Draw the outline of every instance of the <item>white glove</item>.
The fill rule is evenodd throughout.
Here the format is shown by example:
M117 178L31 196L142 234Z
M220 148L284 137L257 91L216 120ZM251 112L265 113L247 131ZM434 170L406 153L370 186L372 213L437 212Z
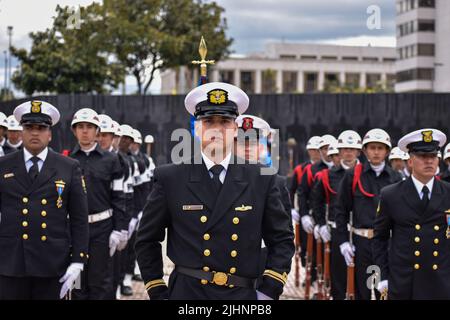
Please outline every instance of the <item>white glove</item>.
M118 231L114 230L111 234L109 238L109 244L110 252L109 252L111 257L113 256L119 245L121 241L122 237L122 233Z
M350 242L344 242L344 243L340 245L340 249L341 253L344 257L347 265L348 267L353 261L353 260L355 249L354 245L351 245Z
M318 240L320 239L319 226L320 225L315 225L313 230L314 236L315 239Z
M126 230L121 230L121 237L120 242L117 248L118 251L122 251L127 245L129 237L128 231Z
M128 236L130 239L133 233L136 229L137 225L139 221L139 218L132 218L129 224L128 231Z
M331 239L331 235L329 229L327 225L324 225L320 227L319 232L321 237L324 243L325 242L329 242Z
M257 300L273 300L272 298L257 290L256 292L257 294Z
M381 293L383 293L388 290L388 280L383 280L378 283L377 290Z
M314 222L311 216L308 215L304 215L306 216L301 217L301 221L303 229L308 233L312 233L314 228Z
M67 292L73 288L75 282L80 275L81 271L83 270L84 266L82 263L71 263L67 269L65 275L59 279L59 283L63 283L60 293L60 299L62 299L66 296Z
M293 220L297 223L300 221L300 216L297 210L295 209L291 209L291 215Z

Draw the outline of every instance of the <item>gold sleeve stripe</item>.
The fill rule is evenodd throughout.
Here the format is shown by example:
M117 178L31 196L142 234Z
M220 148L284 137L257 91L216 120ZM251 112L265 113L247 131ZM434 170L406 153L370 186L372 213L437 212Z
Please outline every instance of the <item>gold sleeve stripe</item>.
M281 274L272 270L265 270L264 273L264 275L271 277L274 279L279 281L283 283L283 285L285 285L287 281L287 274L285 273Z
M156 279L158 280L153 280L148 282L147 284L146 282L145 289L148 290L157 286L166 285L163 279Z

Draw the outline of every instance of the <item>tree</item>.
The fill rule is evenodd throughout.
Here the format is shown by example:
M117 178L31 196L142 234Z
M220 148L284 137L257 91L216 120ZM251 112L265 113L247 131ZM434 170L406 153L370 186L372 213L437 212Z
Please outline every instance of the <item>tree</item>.
M24 49L12 48L12 53L17 57L21 64L19 69L14 74L12 79L16 87L24 91L28 96L36 92L75 93L106 93L112 88L117 88L120 82L122 82L125 75L120 64L109 61L105 44L101 37L96 36L99 29L99 21L91 21L79 29L68 27L68 22L71 14L69 8L57 6L53 26L42 32L29 33L33 43L29 53ZM85 8L81 8L81 16L88 17L89 11Z

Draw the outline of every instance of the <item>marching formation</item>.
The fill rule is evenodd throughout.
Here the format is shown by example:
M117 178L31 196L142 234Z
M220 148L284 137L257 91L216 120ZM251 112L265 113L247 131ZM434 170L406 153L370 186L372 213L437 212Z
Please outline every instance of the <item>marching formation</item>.
M0 299L57 299L104 300L132 294L131 279L142 279L150 299L202 300L211 299L242 300L277 300L282 293L293 263L296 286L304 286L304 299L334 300L407 299L450 299L450 146L444 133L436 129L421 129L402 136L395 148L388 132L376 127L362 135L346 128L336 138L329 134L311 137L306 143L309 160L294 167L287 177L280 176L272 165L276 131L262 118L247 113L249 98L240 88L226 83L213 82L198 86L187 95L185 101L186 114L195 118L195 140L200 149L186 162L156 166L150 155L154 139L125 124L120 125L108 116L87 108L80 109L73 116L70 127L77 141L72 150L60 153L50 148L51 127L58 123L60 115L56 107L44 101L28 101L19 105L9 117L0 112ZM168 282L164 281L162 244L166 240L167 255L175 265ZM147 154L140 150L143 143L147 145Z

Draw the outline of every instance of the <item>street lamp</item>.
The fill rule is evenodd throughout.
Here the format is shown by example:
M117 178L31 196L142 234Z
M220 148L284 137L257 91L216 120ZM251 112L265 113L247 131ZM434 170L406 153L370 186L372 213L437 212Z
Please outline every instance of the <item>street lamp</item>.
M8 77L9 81L8 86L8 91L10 91L11 87L11 62L12 58L11 56L12 40L13 30L13 26L8 26L7 28L7 32L9 39L9 52L8 71Z
M7 52L8 51L4 50L4 67L5 71L4 78L4 90L6 94L7 84L7 65L8 59Z

